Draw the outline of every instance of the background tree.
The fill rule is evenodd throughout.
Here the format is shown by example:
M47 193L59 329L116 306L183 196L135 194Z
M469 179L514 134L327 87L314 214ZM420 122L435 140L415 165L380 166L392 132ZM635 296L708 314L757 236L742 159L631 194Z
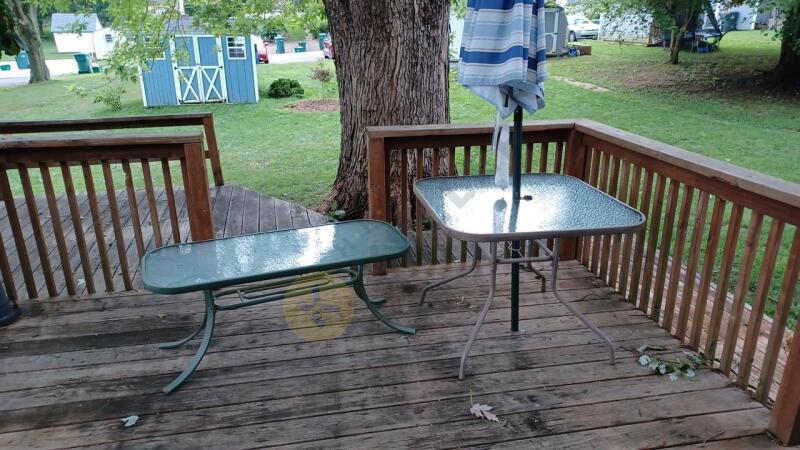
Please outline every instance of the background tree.
M5 53L5 54L13 56L19 53L20 49L15 39L13 31L13 21L10 10L5 2L0 2L0 57Z
M781 39L781 51L778 63L775 69L775 75L777 80L784 85L791 85L796 86L800 85L800 0L780 0L774 5L770 5L779 7L784 19L776 31L776 36Z
M30 75L29 82L32 83L50 80L50 74L46 64L38 18L39 3L20 0L3 0L10 15L13 26L13 32L14 38L21 49L27 52L30 64Z

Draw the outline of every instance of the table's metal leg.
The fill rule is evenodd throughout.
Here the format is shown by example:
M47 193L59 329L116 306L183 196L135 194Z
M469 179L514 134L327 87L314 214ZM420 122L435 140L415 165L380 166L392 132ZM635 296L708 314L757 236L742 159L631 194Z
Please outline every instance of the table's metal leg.
M165 393L170 394L184 383L192 374L196 369L202 360L208 348L213 335L215 320L216 307L213 295L210 291L205 291L206 315L204 320L205 326L205 331L201 343L192 359L182 373L161 390Z
M490 245L491 272L490 281L490 292L483 308L480 313L477 321L472 330L468 341L463 351L460 363L459 375L459 379L463 379L465 374L466 360L472 346L478 334L484 320L491 306L495 296L497 264L497 257L496 253L497 249L497 244L493 241Z
M419 305L422 306L429 291L467 275L474 271L477 266L479 258L479 253L480 249L478 243L475 243L474 246L472 263L468 270L456 274L435 282L428 285L423 289Z
M553 249L552 274L552 291L557 300L576 316L592 331L604 342L608 349L610 361L612 365L615 364L615 356L613 343L611 341L603 332L581 313L574 308L569 302L561 297L558 291L557 280L558 272L560 239L554 239Z
M532 262L527 262L527 268L529 271L534 273L536 278L541 280L541 291L543 294L546 290L546 279L544 275L540 271L533 267ZM538 244L534 240L530 240L529 242L527 254L530 257L533 253L534 246L538 247Z
M200 333L204 328L207 322L208 316L206 312L199 327L192 333L184 338L177 341L159 344L159 348L164 349L173 349L181 346L187 343Z
M352 286L356 294L366 305L372 314L380 321L389 327L401 333L408 334L415 334L415 329L403 326L389 319L382 314L375 304L369 297L363 284L363 266L359 266L357 273L352 279Z

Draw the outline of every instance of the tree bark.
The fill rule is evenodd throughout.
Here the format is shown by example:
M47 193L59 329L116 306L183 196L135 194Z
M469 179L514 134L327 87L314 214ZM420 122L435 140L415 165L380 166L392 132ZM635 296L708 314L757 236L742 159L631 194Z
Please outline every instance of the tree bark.
M366 126L378 125L440 124L449 122L448 66L449 20L450 0L324 0L335 52L335 62L340 99L341 119L341 152L337 176L332 190L319 209L327 210L334 206L345 211L347 218L366 217L368 203ZM399 166L396 160L391 166ZM409 167L413 174L413 162ZM445 164L446 152L442 153ZM398 174L393 170L392 178Z
M785 18L782 33L782 38L781 51L778 63L775 70L775 74L778 81L785 86L794 85L800 85L800 5L785 11Z
M29 83L33 83L50 80L50 74L46 62L42 46L41 36L38 23L38 9L36 4L23 2L23 0L5 0L11 10L14 23L14 35L21 48L28 53L30 65L30 74Z

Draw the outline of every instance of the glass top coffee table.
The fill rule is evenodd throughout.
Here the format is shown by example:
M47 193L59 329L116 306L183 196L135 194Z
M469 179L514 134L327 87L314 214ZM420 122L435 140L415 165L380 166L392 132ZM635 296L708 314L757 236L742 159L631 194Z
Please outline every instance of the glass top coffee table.
M521 199L513 199L510 187L504 188L496 187L493 176L440 177L417 180L414 185L415 194L430 216L445 233L454 238L476 243L473 264L467 271L431 284L423 292L423 301L426 292L471 272L476 267L478 255L477 243L490 243L491 280L489 296L471 333L461 359L459 378L463 378L467 355L494 300L497 264L547 262L552 264L552 291L557 300L567 308L604 341L609 351L610 361L614 364L614 350L611 341L590 321L559 295L557 284L560 238L588 235L617 234L633 231L643 227L646 219L642 213L576 178L560 174L541 173L522 175ZM513 254L508 258L497 257L497 242L526 240L536 242L544 256L528 256ZM512 305L512 329L517 329L518 311L518 305ZM547 247L547 239L554 239L552 248Z

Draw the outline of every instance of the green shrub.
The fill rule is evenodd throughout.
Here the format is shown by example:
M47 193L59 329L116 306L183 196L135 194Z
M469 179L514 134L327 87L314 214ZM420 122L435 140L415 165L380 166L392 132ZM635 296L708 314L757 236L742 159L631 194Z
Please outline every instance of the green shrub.
M272 82L267 93L270 98L301 97L305 92L298 81L293 79L280 78Z

